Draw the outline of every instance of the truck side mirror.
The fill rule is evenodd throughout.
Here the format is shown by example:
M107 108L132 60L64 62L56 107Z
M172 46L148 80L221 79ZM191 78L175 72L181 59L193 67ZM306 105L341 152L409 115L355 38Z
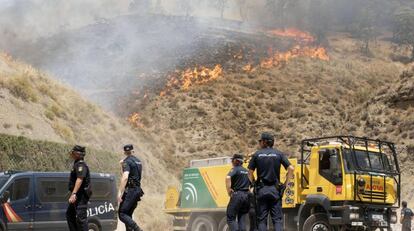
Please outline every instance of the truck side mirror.
M9 198L10 194L10 193L9 191L5 191L0 197L0 201L2 204L7 202Z

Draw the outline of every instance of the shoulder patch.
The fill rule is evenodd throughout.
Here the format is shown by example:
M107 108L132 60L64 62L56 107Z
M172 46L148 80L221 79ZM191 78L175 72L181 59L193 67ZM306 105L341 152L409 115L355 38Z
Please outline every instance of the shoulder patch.
M82 172L83 170L83 166L79 166L78 169L79 172Z

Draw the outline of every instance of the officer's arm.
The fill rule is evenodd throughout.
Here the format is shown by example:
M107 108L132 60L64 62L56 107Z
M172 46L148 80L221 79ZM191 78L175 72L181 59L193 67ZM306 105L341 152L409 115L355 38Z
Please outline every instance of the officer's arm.
M121 196L123 195L125 188L126 187L129 175L129 171L124 171L126 172L123 172L120 184L119 191Z
M255 182L254 174L254 170L249 169L249 173L248 176L251 183Z
M76 180L74 188L72 192L72 194L76 194L79 190L81 186L83 181L83 177L78 177Z
M256 165L256 156L255 154L251 157L248 167L249 171L248 176L251 183L255 183L254 172L257 166Z
M229 196L231 196L232 192L231 185L231 176L226 176L226 188Z
M287 169L286 180L284 184L287 185L287 184L289 181L289 180L294 178L294 167L293 165L289 165Z

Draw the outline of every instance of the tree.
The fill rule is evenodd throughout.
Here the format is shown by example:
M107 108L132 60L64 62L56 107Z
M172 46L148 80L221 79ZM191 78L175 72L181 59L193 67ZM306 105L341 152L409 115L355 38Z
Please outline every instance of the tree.
M312 0L314 1L309 1L309 6L307 18L308 20L308 26L309 30L316 38L316 43L320 44L323 43L327 42L326 38L326 34L329 29L329 28L331 21L330 7L327 0Z
M151 1L149 0L132 0L129 5L129 11L133 12L137 12L141 14L145 14L148 13L149 10L151 5Z
M248 16L246 4L246 0L237 0L236 3L239 8L240 17L242 21L247 21L247 16Z
M216 7L219 11L220 13L220 18L223 19L224 17L224 13L225 9L227 6L227 4L228 0L216 0L214 3L215 9Z
M379 33L376 25L378 20L376 12L373 7L372 2L367 4L361 7L358 13L353 31L354 36L358 38L362 43L361 49L364 54L368 56L371 55L370 44L371 41L375 40Z
M192 1L190 0L180 0L179 4L179 8L183 11L186 18L190 17L191 13L192 13L193 9Z
M405 46L411 49L411 60L414 61L414 10L410 8L404 8L402 9L397 11L394 17L393 37L393 41L400 46Z

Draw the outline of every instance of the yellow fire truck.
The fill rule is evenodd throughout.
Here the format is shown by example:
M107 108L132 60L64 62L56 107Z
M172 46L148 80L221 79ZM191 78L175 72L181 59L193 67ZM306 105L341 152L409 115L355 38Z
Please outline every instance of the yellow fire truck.
M294 178L289 180L288 186L283 197L283 205L285 230L313 231L354 230L391 230L391 224L397 222L396 210L400 204L400 173L395 146L391 142L351 136L337 136L309 139L301 141L301 159L291 158L290 162L295 168ZM226 207L229 200L226 191L224 179L231 167L230 158L216 158L212 159L191 161L189 168L184 169L182 183L180 189L169 186L166 196L165 212L174 216L174 230L207 231L223 231L228 230L225 213ZM283 168L280 181L284 182L286 173Z

